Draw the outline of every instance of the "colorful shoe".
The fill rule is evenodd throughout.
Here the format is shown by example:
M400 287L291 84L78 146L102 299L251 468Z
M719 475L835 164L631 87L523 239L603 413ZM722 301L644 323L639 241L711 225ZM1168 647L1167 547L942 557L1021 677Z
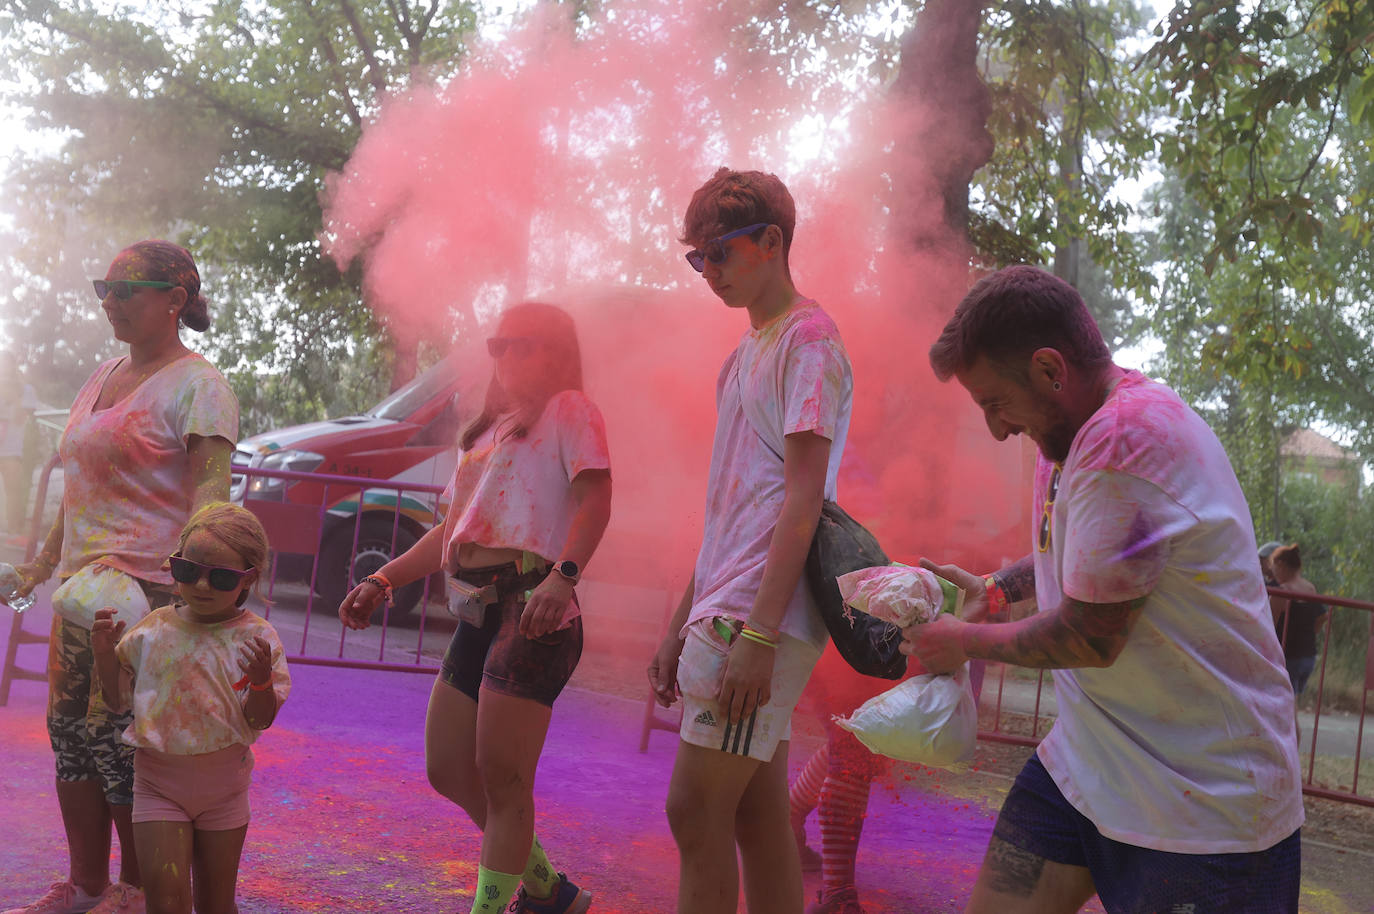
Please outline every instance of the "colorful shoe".
M88 914L146 914L145 894L142 890L122 882L115 882L104 894L97 905Z
M550 898L538 899L530 897L523 885L519 888L508 909L511 914L584 914L590 907L592 899L591 893L579 888L568 880L565 874L560 872L558 887Z
M833 888L826 888L817 892L817 902L809 906L806 910L806 914L866 914L858 900L856 888L852 885Z
M101 900L101 896L90 896L70 881L54 883L45 895L26 906L7 910L2 914L88 914Z

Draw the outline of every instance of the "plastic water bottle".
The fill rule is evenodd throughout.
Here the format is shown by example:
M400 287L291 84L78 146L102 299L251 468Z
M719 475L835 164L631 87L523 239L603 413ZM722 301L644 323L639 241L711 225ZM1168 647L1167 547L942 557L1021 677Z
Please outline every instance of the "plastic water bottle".
M13 566L5 563L0 563L0 599L20 614L34 605L35 601L33 595L17 596L19 590L24 583L22 578Z

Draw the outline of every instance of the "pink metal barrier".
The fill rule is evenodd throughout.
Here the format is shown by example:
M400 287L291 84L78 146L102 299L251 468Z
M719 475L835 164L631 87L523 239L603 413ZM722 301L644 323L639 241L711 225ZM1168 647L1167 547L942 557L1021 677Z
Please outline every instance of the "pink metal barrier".
M1365 654L1356 712L1343 712L1327 708L1325 703L1332 625L1327 622L1313 678L1317 686L1313 710L1299 710L1299 736L1305 737L1303 784L1305 794L1374 807L1374 793L1360 791L1360 770L1370 689L1374 689L1374 603L1320 594L1309 594L1269 588L1270 595L1355 610L1367 614ZM979 733L979 739L1025 746L1036 746L1054 720L1054 713L1047 708L1053 692L1048 675L1042 671L1015 670L999 664L996 674L985 678L981 703L986 715ZM1340 786L1334 789L1320 780L1336 780ZM1319 758L1323 763L1323 772L1317 771Z
M274 552L273 570L265 586L266 615L270 619L284 565L304 571L304 618L295 648L283 634L290 662L405 672L436 673L439 666L424 657L428 605L431 595L443 599L442 580L434 575L400 589L393 605L385 606L373 618L373 628L361 633L345 629L336 616L340 600L358 581L413 544L442 518L438 499L445 487L350 476L263 469L235 466L234 475L245 480L270 479L309 483L320 491L318 504L243 497L243 505L257 515L267 529ZM388 639L397 615L417 615L419 625L405 662L387 661ZM339 632L336 648L329 657L311 645L311 625L323 625L328 632ZM347 656L350 639L367 647L376 639L376 660L365 660L356 652ZM288 556L298 557L296 562L283 561ZM251 493L252 485L244 485L244 493Z
M235 491L266 526L275 552L271 572L261 587L267 602L261 610L277 627L292 663L434 674L448 634L435 646L426 610L431 597L444 601L442 578L435 575L402 589L396 608L385 607L365 632L350 632L337 619L337 603L356 581L408 547L439 520L441 487L427 484L235 466ZM1271 595L1355 610L1367 614L1364 662L1356 713L1326 708L1331 630L1327 623L1315 671L1316 691L1313 710L1300 712L1299 734L1306 737L1304 791L1311 795L1374 807L1374 795L1360 791L1360 773L1369 691L1374 688L1374 602L1270 589ZM990 664L982 685L983 724L979 739L1026 746L1036 746L1055 718L1046 674ZM12 614L3 671L0 677L0 707L7 702L13 680L46 680L41 659L24 668L19 662L20 647L47 643L47 632L26 631L23 623L37 613ZM42 468L25 560L31 560L45 532L43 512L52 473L59 463L55 456ZM254 478L308 483L319 497L311 502L285 500L292 487L276 487L282 497L267 500L250 497ZM641 750L654 729L675 730L677 726L654 715L651 699L644 715ZM675 595L669 592L666 609L675 604ZM398 648L392 642L399 637L407 643ZM427 634L432 646L426 655Z

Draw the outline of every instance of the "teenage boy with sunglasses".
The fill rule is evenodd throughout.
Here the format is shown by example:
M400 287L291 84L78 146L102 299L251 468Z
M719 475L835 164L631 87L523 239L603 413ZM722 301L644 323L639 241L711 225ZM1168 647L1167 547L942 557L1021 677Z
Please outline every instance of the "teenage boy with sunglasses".
M681 239L694 247L685 257L727 307L747 311L750 327L719 373L716 392L718 414L709 476L703 538L691 581L648 672L652 689L665 707L681 696L685 705L680 741L666 809L680 855L679 914L722 914L736 911L739 879L735 850L743 864L745 897L750 914L796 914L802 907L801 868L788 817L787 756L791 712L828 638L801 573L825 497L832 498L850 418L853 385L849 362L833 320L794 287L787 260L796 218L794 201L777 176L722 169L692 196Z
M980 407L995 439L1026 433L1039 447L1031 554L983 580L953 566L922 564L962 586L968 594L963 621L948 616L907 630L903 648L932 672L950 671L971 657L1052 670L1059 718L1020 774L1002 806L967 912L1073 912L1096 892L1108 912L1297 912L1303 808L1294 731L1294 703L1258 563L1249 509L1222 445L1203 420L1170 389L1116 365L1076 290L1047 272L1019 265L988 276L969 292L930 351L930 363L942 381L954 375Z

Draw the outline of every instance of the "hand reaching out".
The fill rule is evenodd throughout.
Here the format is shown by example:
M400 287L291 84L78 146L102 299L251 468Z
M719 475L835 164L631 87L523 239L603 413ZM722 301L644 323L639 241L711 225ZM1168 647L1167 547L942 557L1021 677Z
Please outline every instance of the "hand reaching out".
M272 665L271 646L267 640L260 636L255 636L241 646L238 665L248 679L250 684L261 687L272 681Z

